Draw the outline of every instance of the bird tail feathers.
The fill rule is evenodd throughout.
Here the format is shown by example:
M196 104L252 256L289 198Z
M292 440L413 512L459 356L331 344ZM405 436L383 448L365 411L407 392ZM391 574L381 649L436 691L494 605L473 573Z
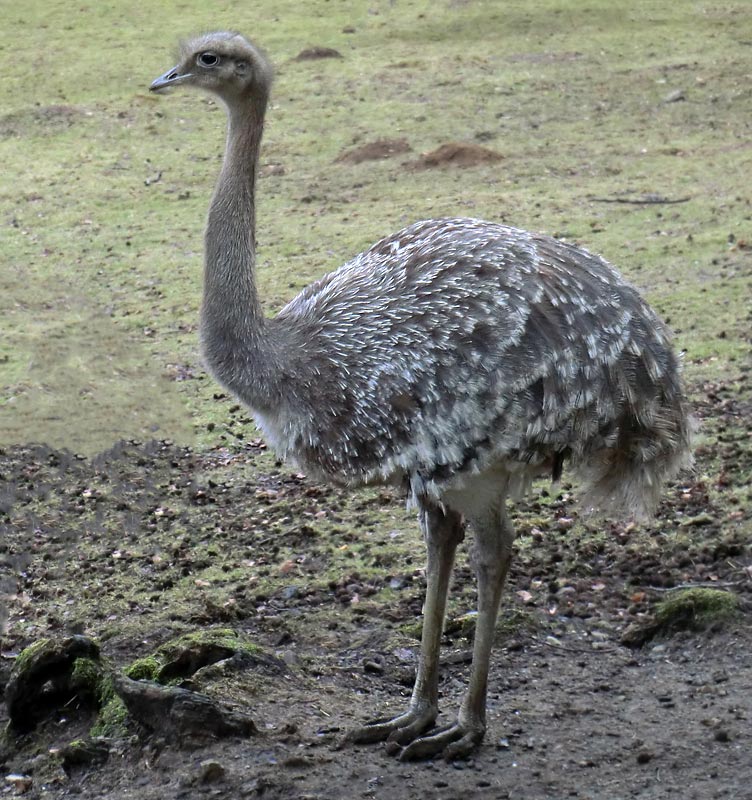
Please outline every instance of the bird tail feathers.
M664 483L676 477L680 470L692 466L691 440L698 423L689 413L683 396L676 394L669 403L665 397L640 409L626 408L607 446L583 455L578 471L585 480L586 488L582 503L584 509L589 512L600 510L626 517L644 519L652 515L659 501Z

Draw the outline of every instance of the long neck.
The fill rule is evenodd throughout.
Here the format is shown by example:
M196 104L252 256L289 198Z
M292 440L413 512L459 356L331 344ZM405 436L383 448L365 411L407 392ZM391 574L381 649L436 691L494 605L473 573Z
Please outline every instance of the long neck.
M226 153L209 212L205 238L205 258L204 291L201 316L201 329L204 352L209 368L222 383L239 392L240 384L256 386L258 391L263 393L262 372L267 360L264 353L265 339L265 323L255 284L255 183L266 101L262 97L253 104L230 109Z

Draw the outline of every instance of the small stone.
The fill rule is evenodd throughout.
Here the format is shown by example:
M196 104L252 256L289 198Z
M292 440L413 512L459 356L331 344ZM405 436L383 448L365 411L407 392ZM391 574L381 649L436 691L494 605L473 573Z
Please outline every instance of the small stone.
M682 101L684 101L688 98L684 89L678 89L671 92L664 97L664 103L672 103Z
M213 760L205 760L200 763L199 783L214 783L223 779L226 772L225 767L217 761Z
M364 661L363 667L365 672L372 674L377 674L381 675L384 671L384 667L383 663L377 660L373 659Z
M718 728L714 734L714 738L717 742L726 743L730 741L731 739L729 732L723 728Z
M16 794L23 794L30 790L33 782L30 776L18 774L8 774L5 779L13 788Z

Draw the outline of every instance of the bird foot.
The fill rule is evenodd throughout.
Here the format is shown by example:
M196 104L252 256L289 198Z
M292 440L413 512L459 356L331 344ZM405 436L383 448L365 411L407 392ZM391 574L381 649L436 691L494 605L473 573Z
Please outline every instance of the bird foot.
M440 729L429 735L412 740L403 748L393 748L389 751L398 757L399 761L410 761L428 759L440 755L447 761L468 758L484 739L485 730L484 726L471 726L457 721L452 724Z
M395 747L399 750L400 746L416 740L420 735L434 724L438 711L435 707L428 706L422 707L416 706L410 708L407 712L392 718L380 718L368 722L363 726L350 731L345 738L345 743L367 744L381 741L388 740L387 748L391 751L391 747Z

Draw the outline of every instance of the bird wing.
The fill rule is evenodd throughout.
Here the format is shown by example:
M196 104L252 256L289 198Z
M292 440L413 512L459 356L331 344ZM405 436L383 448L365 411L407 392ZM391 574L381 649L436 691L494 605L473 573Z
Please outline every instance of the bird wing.
M481 469L501 460L535 464L573 447L581 449L608 432L636 381L658 381L671 370L667 331L634 289L604 260L561 241L470 218L419 222L387 238L307 288L278 314L278 323L298 329L302 358L288 386L306 423L296 427L297 441L289 447L306 466L356 481L419 474L433 487L465 470Z

